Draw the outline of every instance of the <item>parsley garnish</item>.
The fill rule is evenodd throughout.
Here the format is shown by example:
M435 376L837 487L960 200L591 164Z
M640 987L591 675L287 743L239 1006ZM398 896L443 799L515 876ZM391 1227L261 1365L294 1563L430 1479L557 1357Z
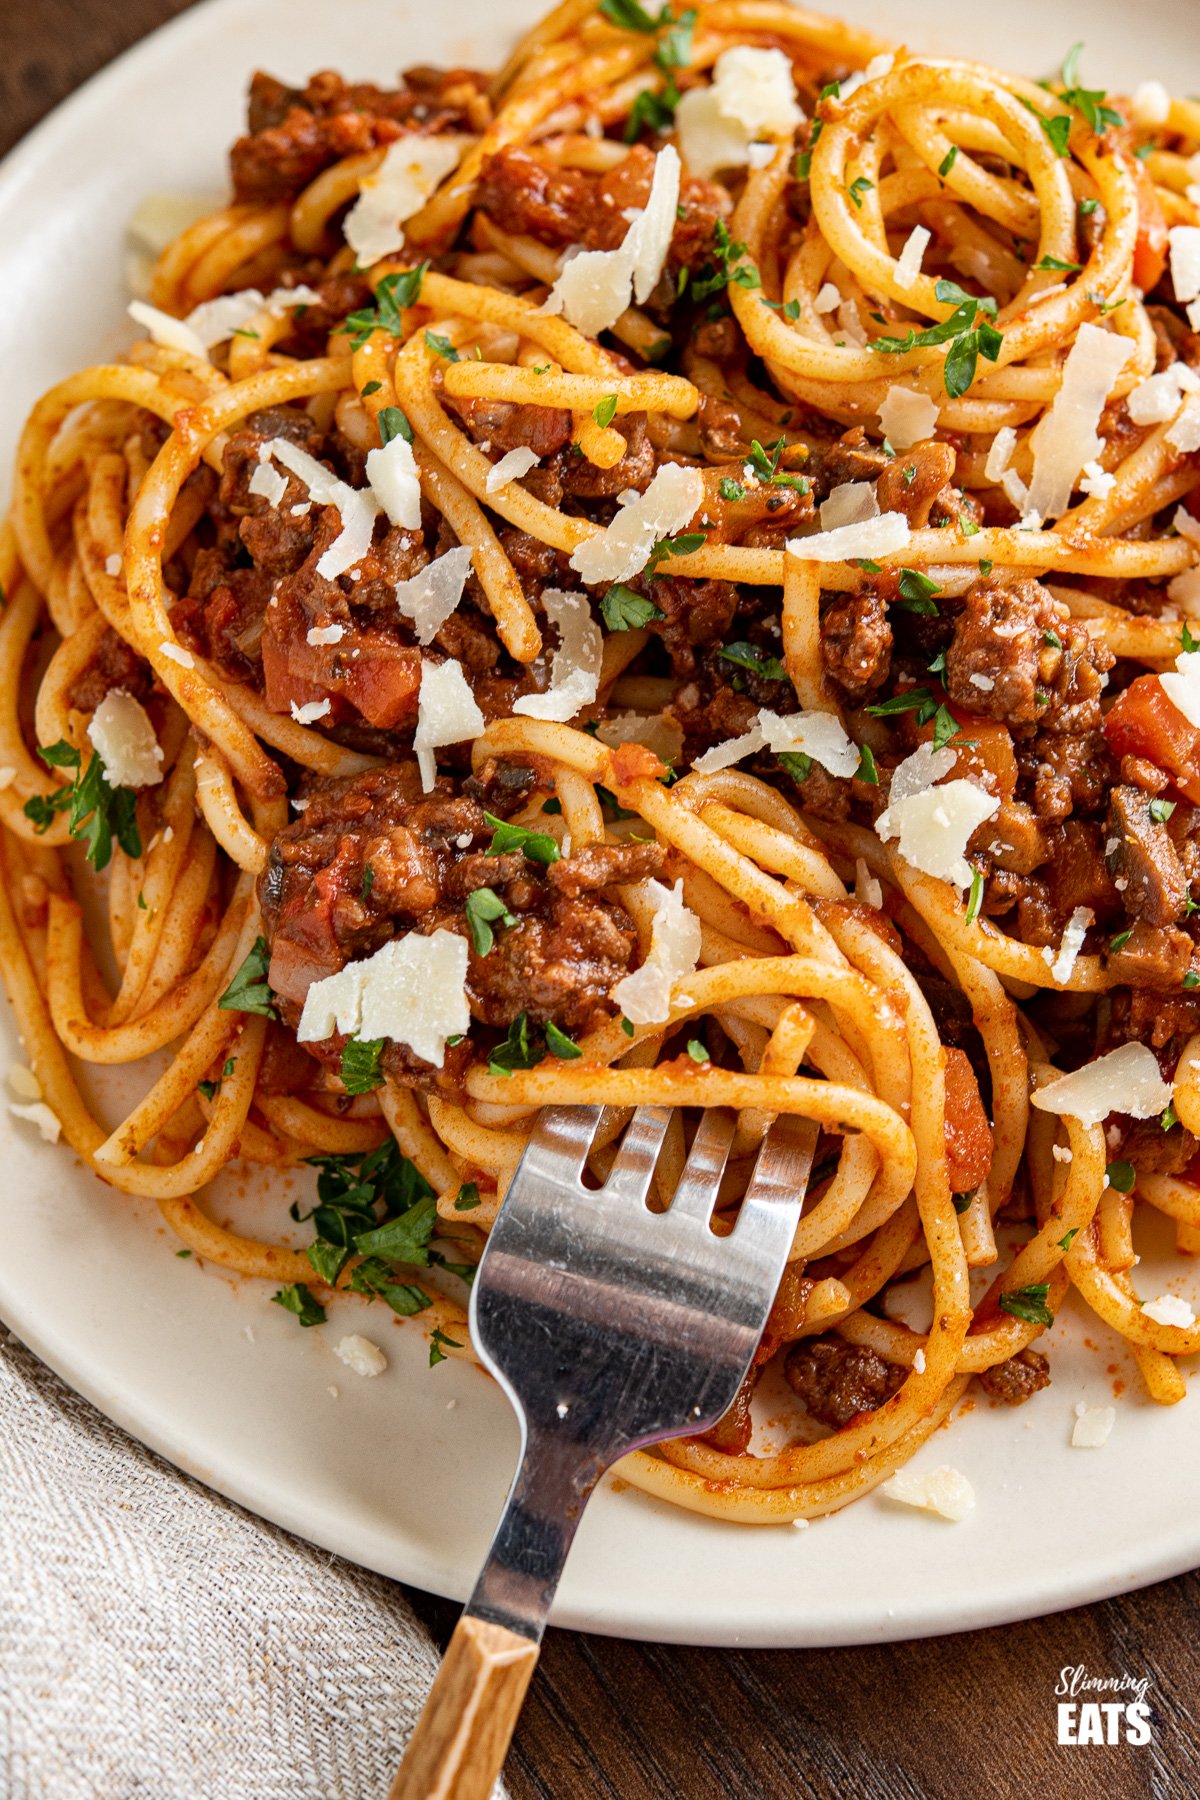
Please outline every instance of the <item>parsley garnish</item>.
M352 1291L382 1298L399 1316L412 1316L432 1305L432 1297L416 1284L396 1283L390 1263L378 1257L369 1257L352 1270L348 1284Z
M582 1056L582 1051L570 1036L559 1028L551 1021L547 1021L545 1028L546 1044L550 1054L561 1060L573 1060Z
M433 1189L410 1160L402 1155L392 1138L369 1152L344 1156L318 1156L305 1160L318 1170L317 1205L306 1213L294 1202L289 1216L300 1224L312 1218L318 1239L306 1248L308 1259L321 1279L333 1286L355 1248L357 1236L371 1231L395 1214L403 1214L433 1198Z
M71 783L53 790L48 796L34 795L24 804L23 811L39 834L47 830L58 813L67 811L69 835L87 842L86 858L99 872L111 861L114 837L127 856L138 857L143 853L136 815L136 794L134 789L110 786L99 754L93 754L85 770L81 770L81 753L63 739L54 745L39 748L38 754L48 766L76 770Z
M522 1011L510 1026L505 1040L494 1048L489 1057L488 1072L493 1075L510 1076L514 1071L532 1069L544 1058L544 1048L530 1028L527 1014Z
M423 1195L396 1217L355 1236L354 1245L357 1252L367 1258L378 1257L388 1261L414 1266L427 1266L430 1260L429 1244L437 1222L436 1199L430 1191Z
M548 866L558 860L561 854L557 843L551 835L534 832L502 820L485 812L484 817L487 824L493 828L493 837L487 853L494 856L519 849L531 860Z
M931 597L941 591L939 584L918 571L902 567L899 578L899 591L906 609L922 615L937 616L938 610Z
M438 334L426 329L424 339L426 346L441 358L450 362L457 362L459 358L459 353L448 337Z
M736 642L717 651L718 657L749 671L764 680L787 680L787 672L783 662L750 642Z
M307 1286L298 1282L283 1287L271 1296L272 1301L296 1315L302 1327L311 1327L327 1322L325 1308L315 1300Z
M1169 1102L1160 1118L1160 1127L1165 1131L1172 1129L1178 1122L1178 1116L1173 1102Z
M1046 254L1034 266L1035 271L1042 272L1067 272L1071 273L1080 272L1083 265L1062 260L1052 255Z
M375 875L371 864L365 864L360 891L360 899L363 903L369 898L375 883Z
M947 396L957 398L967 391L974 379L979 354L995 363L1003 341L1002 335L989 321L997 312L995 298L970 296L956 283L940 278L934 288L939 301L955 308L948 318L920 333L911 327L905 337L883 336L870 341L869 349L886 354L902 354L918 347L932 347L945 343L949 345L943 367L943 381Z
M272 1002L272 994L267 979L270 957L265 939L260 936L255 941L229 986L218 1000L218 1008L257 1014L273 1019L277 1017Z
M1109 951L1118 952L1124 948L1131 938L1133 928L1129 927L1112 937L1109 941Z
M956 1214L961 1215L968 1211L977 1190L972 1190L965 1192L958 1192L952 1193L952 1201Z
M442 1345L452 1348L463 1348L461 1341L453 1339L436 1326L431 1335L429 1353L429 1363L430 1369L446 1359Z
M984 894L984 875L979 869L975 869L972 877L965 918L966 923L971 924L976 920L979 914Z
M866 177L857 177L848 187L848 196L857 210L862 208L862 196L865 192L873 190L875 184Z
M938 167L937 172L938 176L943 179L947 176L953 167L959 153L959 147L952 144Z
M939 706L928 687L919 686L895 695L882 702L869 706L865 709L870 716L885 717L912 711L917 711L916 724L922 725L935 716Z
M1150 801L1148 810L1151 820L1157 824L1163 825L1169 820L1175 809L1176 803L1157 797Z
M610 588L600 601L600 610L605 623L611 631L623 631L644 628L650 621L663 618L664 614L654 603L624 584L618 584Z
M1077 210L1080 216L1090 216L1097 210L1099 203L1096 198L1085 198L1078 202Z
M1049 1289L1049 1283L1029 1284L1019 1289L1001 1293L997 1302L1000 1309L1023 1321L1050 1327L1054 1321L1054 1316L1046 1305Z
M732 503L743 501L746 497L746 489L742 484L728 477L722 477L719 482L719 493L721 498L726 501Z
M382 444L385 446L398 436L403 438L411 444L413 440L413 430L403 410L398 407L388 407L380 410L377 419Z
M1078 65L1083 46L1081 41L1073 45L1062 65L1061 78L1064 85L1062 97L1067 103L1076 107L1084 116L1092 132L1098 135L1110 126L1120 128L1125 122L1121 114L1102 104L1106 97L1104 90L1088 90L1078 84Z
M384 277L374 291L375 307L352 312L337 330L351 334L351 349L359 350L377 328L385 330L397 337L403 334L402 310L416 303L429 262L425 261L413 269L395 272Z
M231 1057L225 1061L219 1078L214 1081L202 1080L197 1083L198 1091L207 1099L211 1101L219 1091L225 1079L229 1078L234 1071L236 1059Z
M813 758L804 752L778 752L777 759L786 772L798 785L807 780L812 771Z
M620 1027L624 1034L631 1038L635 1035L635 1028L632 1022L626 1017L622 1017L620 1021Z
M718 219L714 228L713 263L691 280L691 292L693 299L699 302L709 298L725 289L731 281L749 290L761 287L761 282L757 269L752 264L741 260L747 256L747 247L744 242L732 240L724 220Z
M1068 1230L1062 1239L1058 1241L1058 1247L1065 1252L1069 1250L1075 1238L1078 1234L1079 1228L1075 1227Z
M1184 620L1181 627L1181 651L1191 653L1200 649L1200 642L1191 631L1188 622Z
M860 746L860 761L853 777L870 785L879 785L878 771L872 748L865 743Z
M652 576L662 561L669 557L689 555L703 548L707 540L707 533L703 531L680 534L673 538L661 538L654 543L645 567L648 576Z
M1063 159L1067 156L1071 126L1070 115L1065 113L1048 116L1043 114L1029 101L1022 96L1016 95L1019 101L1038 121L1058 156Z
M687 1044L687 1054L695 1062L699 1064L709 1063L711 1059L705 1043L698 1039L690 1039Z
M478 1185L473 1182L462 1184L454 1203L454 1209L460 1212L472 1210L478 1207L481 1203Z
M618 399L617 394L609 394L597 403L592 412L592 418L596 425L602 428L610 426L616 414Z
M1120 1193L1132 1192L1136 1179L1136 1172L1134 1167L1129 1161L1119 1160L1108 1164L1105 1172L1108 1185Z
M487 955L493 947L494 941L493 923L498 921L507 926L513 926L518 922L504 902L490 887L483 887L473 891L467 896L464 909L469 933L476 952L481 956Z
M357 1095L369 1093L383 1084L383 1076L380 1060L384 1039L361 1040L352 1036L343 1048L341 1060L341 1078L348 1094Z
M944 703L937 707L933 720L934 727L932 741L935 752L945 747L959 734L961 728Z

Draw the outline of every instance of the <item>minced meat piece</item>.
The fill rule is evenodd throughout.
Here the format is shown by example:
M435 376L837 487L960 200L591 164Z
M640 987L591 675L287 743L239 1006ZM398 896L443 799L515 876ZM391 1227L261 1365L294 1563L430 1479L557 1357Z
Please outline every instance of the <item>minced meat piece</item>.
M827 609L821 619L822 656L826 670L852 698L859 699L882 685L890 671L893 638L884 603L876 593L866 592L840 598Z
M894 1394L904 1381L907 1371L903 1366L890 1363L868 1347L852 1345L834 1335L798 1341L788 1353L784 1369L787 1381L810 1415L820 1422L840 1430L861 1412L875 1410Z
M301 816L275 837L258 887L270 957L269 979L284 1023L295 1028L310 985L409 931L453 930L470 940L467 995L476 1021L503 1031L523 1012L534 1026L551 1023L574 1037L614 1016L608 994L637 956L636 929L620 904L602 889L662 872L664 853L657 844L586 846L546 867L518 850L488 855L493 832L484 810L508 814L522 804L536 776L515 766L507 783L496 764L460 785L440 777L432 794L423 794L415 764L394 762L346 779L312 781ZM439 1073L396 1044L384 1051L388 1073L419 1086L455 1089L470 1049ZM490 887L504 904L511 921L494 924L492 946L481 953L472 936L466 910L471 893ZM318 1058L339 1068L343 1039L337 1035L309 1048Z
M1118 786L1111 791L1105 826L1105 848L1107 864L1115 880L1121 883L1120 893L1127 913L1153 926L1171 925L1182 913L1188 898L1188 885L1179 855L1162 817L1156 818L1153 808L1162 806L1140 787Z
M1050 1385L1049 1363L1045 1356L1031 1349L1026 1349L979 1374L978 1378L981 1386L990 1397L1011 1406L1019 1405L1034 1394Z
M1076 734L1091 731L1100 726L1100 696L1115 659L1109 647L1092 635L1032 579L991 577L972 586L956 619L953 638L946 655L946 686L952 702L1028 735L1037 729Z

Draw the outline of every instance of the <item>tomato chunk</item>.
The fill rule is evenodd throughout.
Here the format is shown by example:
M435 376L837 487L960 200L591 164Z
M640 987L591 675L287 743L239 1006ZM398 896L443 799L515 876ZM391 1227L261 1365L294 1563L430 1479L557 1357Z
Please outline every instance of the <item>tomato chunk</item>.
M1137 192L1138 212L1138 227L1132 267L1133 282L1147 295L1156 287L1165 269L1168 245L1168 226L1153 183L1142 161L1135 158L1133 162Z
M1200 733L1167 696L1157 675L1139 676L1117 699L1105 718L1104 731L1115 756L1133 755L1147 759L1168 774L1176 787L1194 804L1200 805Z

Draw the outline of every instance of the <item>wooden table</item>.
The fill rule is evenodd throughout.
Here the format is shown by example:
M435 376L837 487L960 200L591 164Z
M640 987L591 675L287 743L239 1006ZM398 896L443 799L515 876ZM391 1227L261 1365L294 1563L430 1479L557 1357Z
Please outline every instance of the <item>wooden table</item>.
M959 1796L1053 1800L1066 1795L1128 1799L1200 1794L1196 1627L1200 1577L1192 1574L1116 1601L1013 1627L877 1648L797 1652L727 1652L628 1643L551 1631L510 1758L511 1787L519 1800L847 1800L955 1800ZM9 0L0 65L0 153L97 68L155 26L185 9L189 0ZM1083 1664L1096 1675L1148 1676L1155 1731L1149 1747L1057 1746L1055 1689L1061 1668ZM428 1595L410 1596L437 1634L447 1637L457 1609Z

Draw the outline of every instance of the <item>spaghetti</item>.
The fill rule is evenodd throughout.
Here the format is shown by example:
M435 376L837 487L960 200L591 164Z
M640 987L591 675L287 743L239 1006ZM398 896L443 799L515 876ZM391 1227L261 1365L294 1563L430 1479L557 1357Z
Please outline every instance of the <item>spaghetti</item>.
M630 1108L651 1101L676 1109L656 1181L667 1204L702 1107L732 1108L739 1123L714 1228L729 1231L762 1134L780 1112L820 1121L816 1177L753 1373L716 1431L628 1459L622 1473L658 1496L719 1517L763 1523L828 1513L884 1480L945 1420L973 1377L1008 1401L1046 1384L1038 1342L1071 1289L1128 1343L1154 1400L1177 1401L1200 1328L1184 1302L1136 1294L1134 1228L1150 1209L1173 1221L1182 1253L1200 1248L1200 975L1193 881L1200 877L1200 678L1189 620L1199 614L1200 105L1140 92L1137 108L1080 85L1077 50L1050 86L906 51L776 0L702 0L653 15L631 0L562 0L494 78L419 69L389 91L319 75L302 91L256 75L230 203L162 249L128 359L68 377L36 404L23 435L0 555L0 955L28 1059L18 1109L122 1193L149 1197L196 1256L268 1282L307 1325L335 1287L419 1320L436 1359L469 1355L465 1287L541 1104L603 1103L592 1173L601 1179ZM313 1243L304 1250L239 1237L206 1209L206 1186L233 1160L319 1167ZM772 1366L798 1404L783 1448L753 1451L749 1402ZM79 1065L131 1065L137 1102L111 1127L85 1097ZM927 1278L924 1325L903 1295Z

